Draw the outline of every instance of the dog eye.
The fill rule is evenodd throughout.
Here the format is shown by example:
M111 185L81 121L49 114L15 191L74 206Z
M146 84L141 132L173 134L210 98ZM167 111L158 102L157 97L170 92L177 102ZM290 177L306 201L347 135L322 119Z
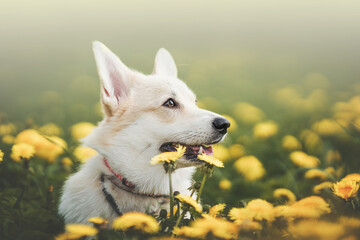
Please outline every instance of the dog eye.
M169 108L172 108L177 106L177 105L173 99L171 98L170 98L162 105Z

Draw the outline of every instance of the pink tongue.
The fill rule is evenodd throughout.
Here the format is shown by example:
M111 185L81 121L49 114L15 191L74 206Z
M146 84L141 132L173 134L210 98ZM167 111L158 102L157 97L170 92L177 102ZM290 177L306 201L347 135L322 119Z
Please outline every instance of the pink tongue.
M213 148L212 146L206 147L204 146L202 147L203 149L202 153L204 153L208 155L213 155ZM198 153L200 148L200 146L193 146L195 147L190 147L197 153Z
M210 156L214 154L213 149L213 147L211 146L207 147L203 147L203 152L205 152L205 154L210 155Z

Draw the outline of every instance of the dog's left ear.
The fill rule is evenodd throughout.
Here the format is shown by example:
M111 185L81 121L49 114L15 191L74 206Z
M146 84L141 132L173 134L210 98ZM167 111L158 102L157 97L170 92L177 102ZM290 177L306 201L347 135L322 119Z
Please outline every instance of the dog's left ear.
M162 48L158 50L158 51L155 58L155 63L154 67L153 74L165 76L174 77L176 78L177 76L177 68L175 63L171 55L166 49Z
M103 44L99 42L95 41L93 44L93 49L100 79L101 81L101 100L103 107L104 112L107 117L111 117L114 113L118 107L121 102L129 95L131 84L130 75L131 71L126 65L122 63L120 59Z

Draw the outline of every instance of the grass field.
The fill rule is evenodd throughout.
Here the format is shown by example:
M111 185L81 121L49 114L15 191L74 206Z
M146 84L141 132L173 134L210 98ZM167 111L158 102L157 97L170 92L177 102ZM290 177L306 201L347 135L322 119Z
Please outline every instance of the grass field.
M229 135L223 143L215 147L215 157L224 162L225 168L216 168L212 175L206 182L202 196L203 213L207 212L211 206L222 203L227 205L219 214L217 219L229 219L229 224L235 222L240 239L254 238L259 239L304 239L329 239L328 228L335 229L331 239L339 239L345 237L352 239L359 234L359 167L358 163L360 127L360 95L356 95L360 85L354 85L347 91L336 89L324 75L319 73L309 73L300 83L273 87L262 98L266 100L261 108L250 102L229 100L237 97L233 94L227 97L226 92L232 81L231 77L218 82L215 76L207 81L224 91L224 99L207 96L200 98L199 106L221 113L231 121ZM57 214L57 206L62 185L67 176L88 158L94 154L93 150L81 148L78 140L90 132L97 122L81 122L73 124L55 124L47 120L52 118L56 121L57 112L41 121L42 110L38 110L36 120L30 117L26 119L11 119L5 111L1 113L0 135L2 139L0 147L3 153L0 170L1 233L3 239L48 239L63 232L65 227L62 220ZM45 92L41 97L51 113L56 104L64 103L60 110L71 114L73 119L85 117L80 115L81 111L88 113L91 119L100 118L101 114L98 103L78 106L66 103L61 93L53 92ZM35 155L26 160L13 148L20 143L26 143L35 148ZM198 235L179 230L179 235L194 237L214 236L222 238L236 238L237 233L230 236L218 234L211 227L205 235ZM99 239L127 238L117 232L102 229L98 235ZM83 88L91 77L80 77L75 80L74 87L79 86L78 92L87 90ZM255 204L252 216L245 213L235 214L240 209L246 209ZM140 234L132 229L129 236L142 238L153 236ZM201 182L203 171L198 171L194 177L197 181ZM169 219L161 221L163 225L175 226ZM163 229L157 236L169 236L169 231ZM214 219L203 225L196 225L192 228L205 228ZM203 76L201 72L193 72L190 76ZM199 214L194 213L194 219L201 219ZM247 89L257 88L249 83ZM183 220L180 225L188 224L188 220ZM312 230L315 223L317 231ZM240 88L237 84L233 88Z

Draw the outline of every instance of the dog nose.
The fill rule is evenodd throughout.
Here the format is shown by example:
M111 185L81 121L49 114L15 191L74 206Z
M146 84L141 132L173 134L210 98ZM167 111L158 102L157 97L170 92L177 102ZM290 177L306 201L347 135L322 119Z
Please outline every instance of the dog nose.
M220 118L215 118L213 121L213 126L216 130L222 134L226 134L227 133L227 129L230 127L230 123L226 118L222 118L218 117Z

